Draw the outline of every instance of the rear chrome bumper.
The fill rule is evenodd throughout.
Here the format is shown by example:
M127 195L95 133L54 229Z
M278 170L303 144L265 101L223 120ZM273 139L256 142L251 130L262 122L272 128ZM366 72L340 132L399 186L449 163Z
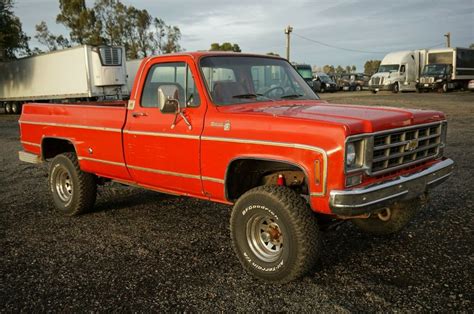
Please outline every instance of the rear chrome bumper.
M35 154L30 153L22 151L19 151L19 160L25 162L36 164L42 163L41 157Z
M370 213L398 201L403 201L413 199L423 194L429 189L445 181L452 174L454 167L454 161L450 159L445 159L419 172L405 176L401 176L393 180L361 188L357 188L349 190L332 190L330 193L330 208L334 214L346 216L352 216Z

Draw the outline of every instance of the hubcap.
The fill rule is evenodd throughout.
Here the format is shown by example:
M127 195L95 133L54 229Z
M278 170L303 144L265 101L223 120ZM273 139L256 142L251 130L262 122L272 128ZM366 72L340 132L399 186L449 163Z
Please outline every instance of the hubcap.
M61 200L62 201L66 203L69 202L72 197L73 193L73 184L69 171L63 167L59 167L56 174L55 179L55 186L56 192L58 196Z
M378 213L377 215L379 219L385 222L390 220L391 216L391 210L389 208L385 208L385 209Z
M284 237L279 225L271 218L267 216L257 214L251 217L247 224L247 228L246 233L248 244L253 253L261 260L265 262L274 262L281 256L283 248Z

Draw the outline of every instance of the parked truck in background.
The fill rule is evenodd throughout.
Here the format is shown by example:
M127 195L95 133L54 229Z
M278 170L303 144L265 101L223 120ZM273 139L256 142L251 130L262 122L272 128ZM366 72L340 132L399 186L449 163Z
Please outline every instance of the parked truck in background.
M474 78L474 49L464 48L445 48L441 49L435 49L427 51L427 62L417 82L417 89L420 93L426 90L435 90L443 92L448 92L449 90L462 89L468 89L468 82Z
M348 91L361 91L366 88L368 88L368 84L371 77L367 75L362 73L345 73L340 76L338 86L339 86L341 90Z
M422 50L393 52L386 55L382 61L377 72L370 78L369 85L369 89L374 93L381 91L391 91L395 93L406 91L416 91L417 81L425 63L427 50Z
M301 64L293 63L293 66L302 77L313 90L317 92L319 91L321 86L319 82L314 82L314 79L311 65L307 64Z
M338 90L336 82L334 81L333 80L330 76L323 72L319 72L315 74L314 83L314 90L321 93L328 92L335 92Z
M61 214L70 215L85 213L94 206L97 185L112 181L168 193L193 197L233 205L230 223L230 233L234 250L244 268L250 273L263 280L282 283L303 275L314 267L320 252L320 226L325 222L350 220L364 232L383 234L399 232L426 202L428 191L448 178L452 173L454 162L444 156L447 125L445 114L437 111L331 104L321 101L287 60L277 57L236 53L202 52L147 57L142 61L128 102L103 103L95 102L70 105L35 103L25 104L19 123L23 150L19 154L20 160L32 163L50 162L48 183L54 205ZM185 221L188 217L178 217L177 222Z
M0 63L0 103L5 109L5 113L20 113L23 103L27 101L42 102L58 101L69 102L104 99L121 99L128 96L129 92L126 83L125 56L124 47L94 46L84 45L67 49Z

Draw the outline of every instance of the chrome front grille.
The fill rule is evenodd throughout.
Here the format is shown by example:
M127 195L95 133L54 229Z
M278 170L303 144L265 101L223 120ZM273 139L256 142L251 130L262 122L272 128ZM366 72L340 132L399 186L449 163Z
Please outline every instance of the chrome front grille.
M433 83L434 81L434 77L421 77L420 79L420 83Z
M438 156L442 143L442 123L424 125L406 128L401 130L388 131L374 135L373 144L371 170L371 174L375 175L410 166Z

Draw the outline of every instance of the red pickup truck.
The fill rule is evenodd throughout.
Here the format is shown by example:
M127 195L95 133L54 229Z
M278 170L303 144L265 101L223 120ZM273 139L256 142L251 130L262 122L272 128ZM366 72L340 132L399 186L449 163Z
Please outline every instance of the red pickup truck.
M123 184L142 187L166 193L189 196L232 205L230 228L233 247L244 268L259 279L275 282L287 282L300 276L312 268L319 254L319 234L322 221L350 220L364 231L377 234L398 232L423 205L429 189L447 179L453 171L454 161L444 157L447 123L444 113L433 111L331 104L320 100L286 59L275 57L236 53L197 52L149 57L143 60L137 74L129 102L58 104L25 104L20 120L22 150L18 157L23 161L37 163L50 161L49 184L55 205L62 214L73 215L85 212L94 205L97 185L112 180Z

